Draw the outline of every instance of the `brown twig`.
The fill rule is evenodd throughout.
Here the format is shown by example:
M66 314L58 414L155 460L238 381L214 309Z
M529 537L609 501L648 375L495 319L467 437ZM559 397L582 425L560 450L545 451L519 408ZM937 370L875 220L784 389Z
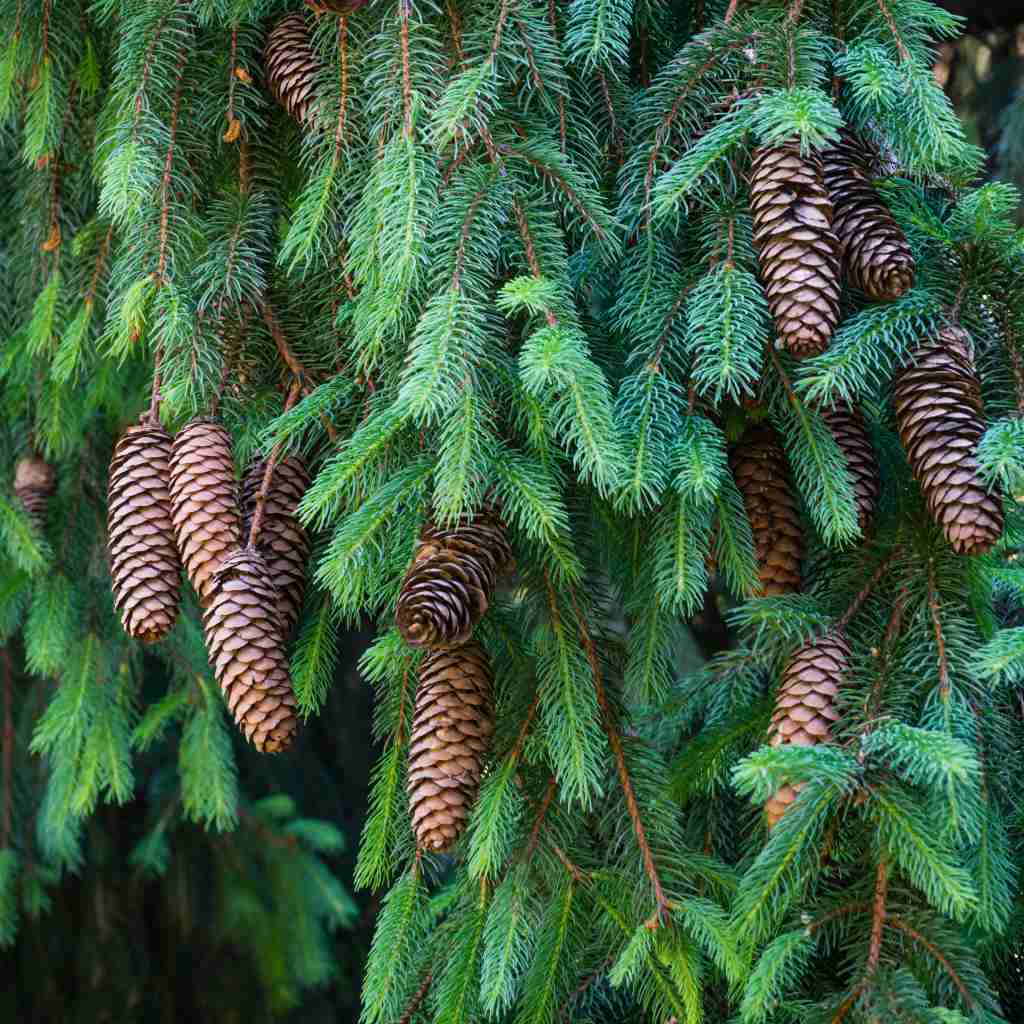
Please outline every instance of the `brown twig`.
M272 337L279 354L289 370L302 386L306 384L308 376L304 367L290 347L277 319L269 302L265 302L262 311L263 318Z
M841 1024L855 1004L865 988L863 981L854 988L854 989L843 1003L842 1003L833 1017L831 1024Z
M99 248L94 265L93 273L84 300L85 305L91 306L94 302L99 280L105 267L112 239L114 228L110 226Z
M560 151L565 155L567 138L566 125L566 116L565 99L563 95L559 94L557 102L559 117L559 127ZM556 5L555 0L548 0L548 20L553 39L557 47L559 42L558 38Z
M162 346L157 346L154 357L154 365L151 389L151 400L147 415L150 422L156 424L159 420L159 410L161 399L160 393L162 381L162 361L163 355Z
M433 977L433 972L428 972L424 978L420 986L411 998L399 1020L399 1024L409 1024L426 995L432 983Z
M515 200L513 204L513 209L520 235L523 242L525 254L529 268L534 277L540 279L542 275L533 240L524 211L519 201ZM550 327L557 327L558 321L551 309L545 309L545 319Z
M897 51L902 61L907 62L911 62L911 56L903 41L894 18L885 0L876 0L877 5L885 20L889 29L893 36L896 45Z
M876 970L880 961L884 926L886 919L886 906L888 887L888 867L886 858L883 853L879 860L876 876L875 894L873 903L872 920L868 955L866 963L866 978L870 978Z
M648 878L653 888L656 905L655 912L646 924L650 928L657 928L663 923L671 908L663 889L659 874L640 814L638 803L626 762L623 744L615 725L615 718L603 684L601 669L594 644L573 590L569 592L581 639L591 670L597 700L602 716L602 722L612 751L630 819ZM554 592L550 578L546 576L549 594L549 602L553 620L558 624L559 616Z
M908 595L908 589L905 583L897 595L883 638L880 652L882 660L879 666L878 674L868 699L867 714L869 721L873 720L878 717L881 701L882 689L888 668L888 664L893 644L901 628L903 613Z
M869 579L861 589L836 624L839 629L844 629L860 609L901 550L897 546L883 560Z
M268 458L261 483L256 496L253 517L247 542L249 547L255 547L257 542L262 524L266 500L271 484L274 470L280 454L281 443L275 445ZM291 408L298 397L300 389L299 377L295 377L288 393L284 407L285 413Z
M973 1010L974 1001L962 980L949 960L936 945L915 929L900 918L889 916L886 921L887 925L902 932L926 951L937 961L956 986L969 1010Z
M535 817L534 823L531 829L529 841L524 849L523 859L529 861L535 852L539 842L542 825L555 794L557 787L556 778L551 775Z
M727 25L730 23L737 12L738 6L738 0L730 0L729 4L724 15L723 23Z
M167 263L167 253L169 237L171 181L184 77L183 73L187 57L187 50L183 48L176 65L176 84L168 132L169 140L161 184L161 209L159 235L159 251L156 278L158 287L164 283Z
M940 683L940 696L944 701L948 698L950 687L950 680L945 640L939 613L940 609L935 579L935 572L934 559L930 558L928 562L928 603L937 646L939 683Z
M402 71L403 121L403 131L407 138L411 138L413 133L412 110L412 89L410 47L410 36L409 19L411 11L411 0L400 0L401 24L400 36Z

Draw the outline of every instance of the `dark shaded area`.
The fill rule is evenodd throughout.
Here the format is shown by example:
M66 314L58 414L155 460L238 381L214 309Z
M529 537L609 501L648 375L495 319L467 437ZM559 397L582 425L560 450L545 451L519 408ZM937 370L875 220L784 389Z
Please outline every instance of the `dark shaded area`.
M136 798L124 807L103 806L89 823L84 845L85 865L80 875L68 875L49 891L51 906L34 919L23 919L17 943L0 958L0 1021L60 1021L68 1024L144 1019L150 1022L256 1022L276 1020L330 1024L354 1021L358 1015L361 972L372 935L377 898L358 893L361 915L355 929L338 931L334 937L335 983L321 990L306 992L298 1008L275 1017L252 956L232 934L217 932L212 880L218 857L234 858L240 871L257 871L243 844L262 841L243 811L239 832L223 835L204 833L200 827L183 822L174 830L167 872L161 877L146 877L128 861L131 851L152 825L152 799L173 782L164 776L174 759L158 748L138 762ZM348 846L330 865L350 890L366 803L369 773L376 755L371 743L372 692L355 667L373 633L364 630L341 635L337 672L322 714L304 725L293 753L263 758L236 742L240 789L250 800L277 793L289 794L305 816L333 822L344 831ZM146 692L156 698L166 690L167 680L159 661L147 658ZM172 732L165 742L176 746L179 737Z

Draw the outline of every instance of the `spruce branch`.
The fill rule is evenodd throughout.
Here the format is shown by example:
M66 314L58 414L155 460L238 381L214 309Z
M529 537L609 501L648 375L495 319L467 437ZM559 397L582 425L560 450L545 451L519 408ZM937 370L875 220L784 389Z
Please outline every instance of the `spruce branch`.
M864 585L838 620L836 624L839 629L844 630L860 609L889 568L892 563L901 552L901 548L896 547L883 559L869 579Z
M866 967L866 978L871 978L877 969L881 955L884 925L886 921L886 911L888 887L888 864L884 851L879 858L876 876L875 891L872 909L872 921Z
M901 61L908 63L912 61L910 53L903 40L897 24L886 0L876 0L877 5L893 37L895 45Z
M420 985L407 1004L403 1013L399 1020L398 1024L410 1024L414 1016L427 994L431 986L433 979L433 972L428 971Z
M936 583L934 558L928 558L928 604L934 632L937 650L937 657L940 691L940 696L943 701L948 699L950 687L950 680L945 638L940 617L940 608Z
M176 68L175 88L170 121L168 128L168 146L164 164L160 190L160 216L158 258L156 274L156 284L159 289L165 282L169 236L172 173L176 145L181 102L184 80L184 69L188 59L188 51L184 46L180 52Z
M973 1011L975 1002L962 979L947 956L942 951L939 947L900 917L895 915L889 915L886 920L886 925L903 933L935 960L955 985L969 1011Z
M247 542L248 547L255 548L259 537L263 519L266 500L271 486L274 470L280 455L281 443L277 443L272 450L268 458L260 486L255 497L253 517ZM289 389L284 406L284 412L289 411L297 399L300 391L300 378L296 376Z
M646 926L653 929L665 924L671 911L671 906L664 892L658 871L642 820L635 791L626 762L621 738L616 728L614 715L604 687L597 654L574 590L571 586L568 592L574 611L582 643L590 666L596 694L606 734L614 756L617 771L626 802L628 812L643 860L645 871L654 891L656 909ZM553 617L558 615L553 589L548 578L549 603Z

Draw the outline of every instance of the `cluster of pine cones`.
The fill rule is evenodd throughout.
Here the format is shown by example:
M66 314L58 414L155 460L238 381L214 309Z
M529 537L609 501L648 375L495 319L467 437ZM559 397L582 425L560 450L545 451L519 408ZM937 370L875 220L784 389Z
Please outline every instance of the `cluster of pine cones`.
M755 246L779 345L797 359L823 352L839 322L840 272L872 301L895 301L914 284L914 260L902 231L871 185L872 154L861 140L845 129L837 143L820 155L803 155L797 142L760 149L754 155L750 182ZM1003 533L1001 500L987 491L978 469L976 450L984 430L983 410L970 337L952 323L922 343L892 385L898 431L912 471L921 488L929 512L956 553L979 554L988 551ZM761 594L783 594L801 589L802 528L786 456L777 436L766 423L752 426L730 452L731 466L752 525ZM796 651L783 673L770 732L770 743L809 745L828 741L838 715L834 704L851 654L842 630L837 627ZM878 496L879 468L860 411L843 403L818 410L842 453L852 481L861 533L869 532ZM765 807L769 825L774 825L797 795L798 786L786 786Z
M230 434L217 420L203 418L192 420L173 438L149 412L118 440L110 468L108 499L108 538L115 605L127 633L149 644L162 639L174 625L180 602L180 574L183 566L202 606L205 641L216 677L239 727L259 751L274 752L288 748L298 725L285 645L296 624L305 587L309 539L295 512L310 480L300 460L289 457L274 467L265 494L255 547L247 544L267 466L259 461L248 469L239 488L235 475Z
M494 726L492 670L485 651L471 640L472 632L492 602L497 576L512 564L512 552L496 509L490 506L448 528L429 522L421 533L415 554L403 582L396 609L396 624L407 643L427 650L420 664L409 754L407 781L413 828L419 848L436 853L449 849L464 830L475 798Z

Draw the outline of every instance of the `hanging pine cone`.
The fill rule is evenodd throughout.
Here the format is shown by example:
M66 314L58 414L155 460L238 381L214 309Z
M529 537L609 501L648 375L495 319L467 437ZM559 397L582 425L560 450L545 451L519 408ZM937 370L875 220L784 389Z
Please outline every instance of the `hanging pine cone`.
M222 425L214 420L201 418L189 422L175 437L170 458L170 484L171 514L179 553L189 578L204 608L208 606L212 597L215 572L225 557L240 544L240 524L230 435Z
M483 762L493 732L492 675L486 653L474 643L456 649L428 652L421 662L410 745L407 783L413 827L418 846L426 851L441 852L451 847L464 829L477 794Z
M765 424L750 426L741 439L730 451L730 464L751 524L759 573L760 595L776 595L799 591L801 587L801 562L804 552L803 534L797 502L792 490L789 469L785 454L774 430Z
M289 748L297 728L296 706L276 608L276 594L264 561L257 550L243 546L227 556L216 571L213 598L203 617L207 647L215 675L236 722L246 737L259 751L269 753L282 751Z
M321 63L312 49L305 14L292 12L278 21L268 35L264 50L264 58L267 86L276 100L300 125L312 122L314 115L315 86Z
M264 513L256 546L265 560L278 596L277 605L285 639L290 636L298 620L305 593L310 545L308 534L296 515L297 507L310 483L309 475L303 462L298 457L288 457L275 465L264 507ZM266 467L265 460L251 465L244 476L242 485L243 539L248 539L257 496Z
M872 523L880 490L880 472L863 417L859 409L841 401L831 407L822 409L821 415L842 453L853 481L855 500L861 534L866 536Z
M898 373L894 383L894 402L900 438L912 469L926 499L928 510L957 554L978 554L989 550L1000 537L1004 525L1000 499L988 492L980 476L975 452L986 427L979 383L974 367L970 336L960 327L950 325L939 332L938 339L925 341L915 354L913 363Z
M912 287L915 275L915 263L903 232L872 186L870 172L871 156L862 141L845 129L837 145L822 154L823 177L834 211L833 230L839 240L845 272L854 286L875 300L895 300Z
M45 526L49 500L56 488L56 474L54 468L38 455L33 454L20 459L15 468L14 491L37 530L41 532Z
M831 741L831 726L839 717L836 705L840 687L849 668L851 651L844 634L838 627L818 639L808 642L796 651L784 670L769 731L769 741L772 746L787 744L810 746ZM765 805L769 828L773 827L796 797L801 784L784 785Z
M820 159L814 155L802 156L796 142L757 150L754 155L750 184L755 244L758 254L762 279L781 345L797 358L818 354L826 348L839 319L839 243L832 229L833 211L823 184Z
M399 630L410 645L431 648L454 647L465 643L489 606L498 573L511 562L512 554L502 523L492 507L447 529L428 523L423 529L415 556L403 582L396 610L396 620Z
M128 634L147 643L157 642L168 633L177 617L180 597L180 562L174 540L169 491L169 462L172 445L171 437L158 421L144 416L140 423L129 428L117 443L110 468L108 494L108 538L115 605Z

